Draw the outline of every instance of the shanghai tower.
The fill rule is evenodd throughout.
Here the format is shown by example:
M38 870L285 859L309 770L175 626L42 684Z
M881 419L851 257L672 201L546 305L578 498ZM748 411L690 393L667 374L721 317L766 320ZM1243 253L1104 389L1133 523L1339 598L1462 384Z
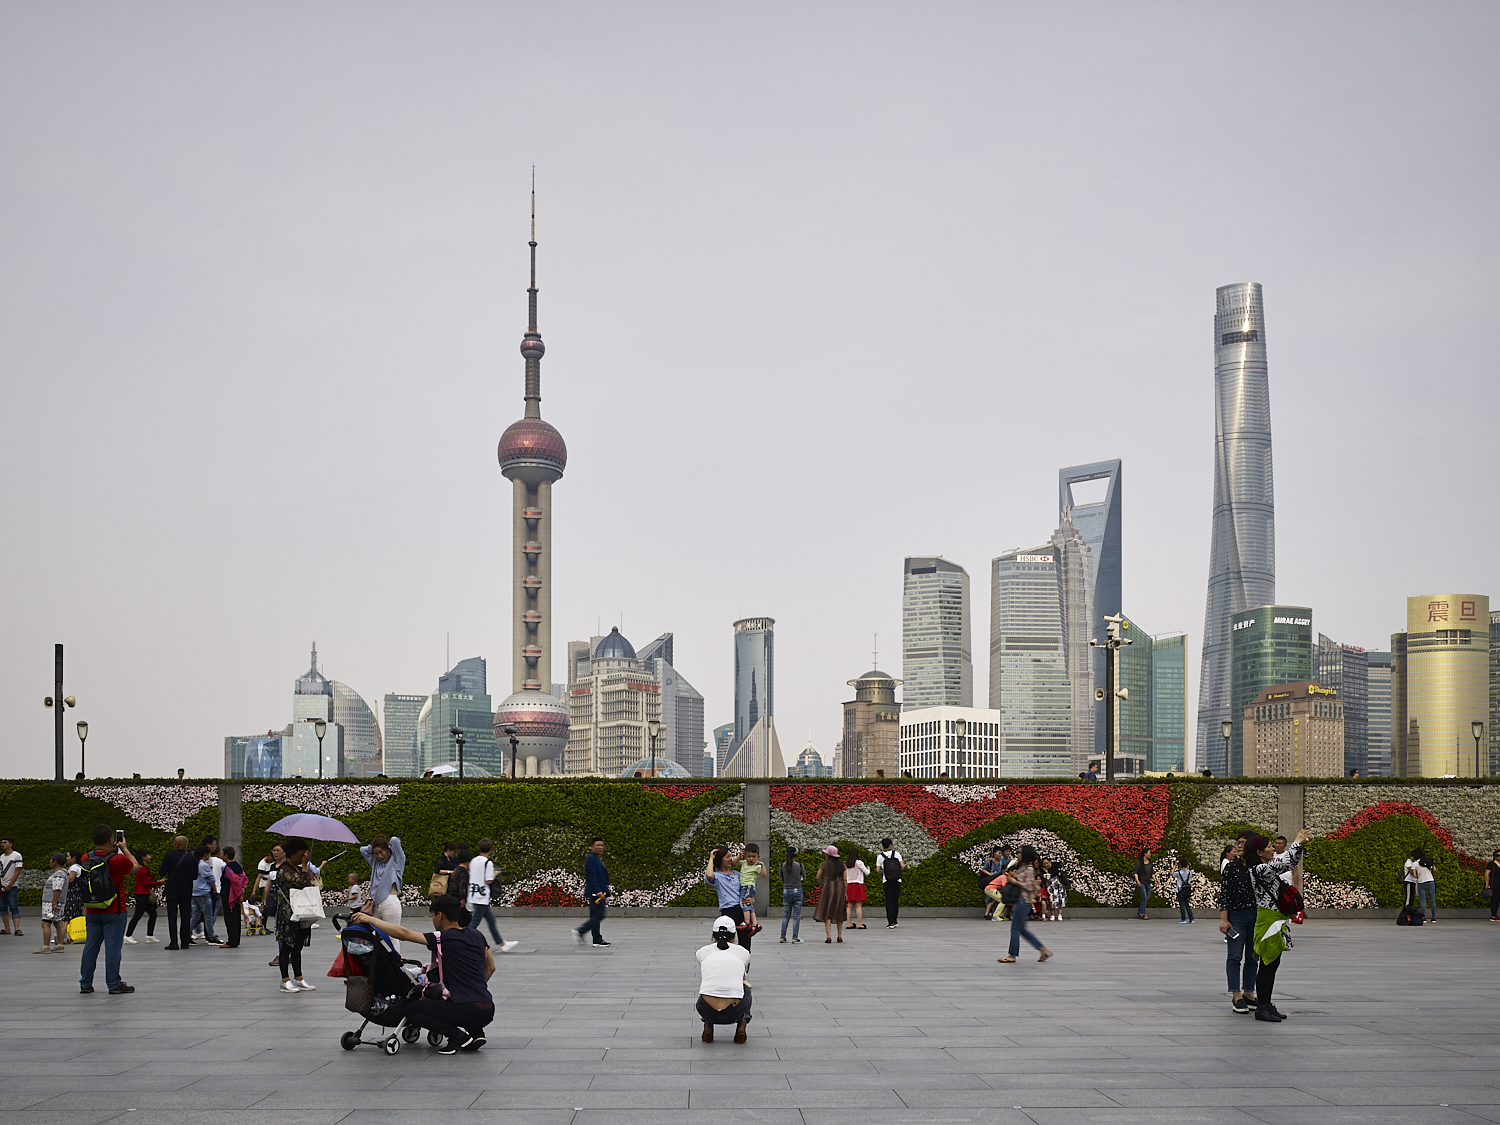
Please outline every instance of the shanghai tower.
M1196 765L1224 777L1228 766L1220 723L1240 718L1231 714L1231 616L1239 611L1275 602L1275 546L1271 424L1262 291L1259 283L1239 283L1218 288L1214 328L1215 372L1215 460L1213 524L1197 718Z

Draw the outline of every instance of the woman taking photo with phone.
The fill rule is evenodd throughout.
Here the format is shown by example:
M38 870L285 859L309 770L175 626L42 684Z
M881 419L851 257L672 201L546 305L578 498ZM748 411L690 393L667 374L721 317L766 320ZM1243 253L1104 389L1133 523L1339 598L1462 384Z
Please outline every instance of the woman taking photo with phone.
M1284 884L1280 876L1300 864L1308 833L1304 828L1284 853L1277 856L1270 840L1261 835L1252 836L1245 845L1246 855L1256 857L1250 864L1250 874L1257 906L1254 928L1254 950L1261 964L1256 976L1257 1005L1254 1018L1263 1022L1281 1022L1287 1017L1274 1007L1273 994L1282 954L1291 945L1285 928L1290 919L1277 908Z

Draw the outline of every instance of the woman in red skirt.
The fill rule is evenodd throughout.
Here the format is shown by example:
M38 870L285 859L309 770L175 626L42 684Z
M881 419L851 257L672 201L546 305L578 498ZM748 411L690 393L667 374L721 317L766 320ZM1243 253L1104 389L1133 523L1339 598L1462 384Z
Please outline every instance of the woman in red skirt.
M869 869L859 857L857 852L852 849L846 861L845 882L846 882L849 920L848 929L867 928L863 921L863 906L867 898L865 876L869 873Z

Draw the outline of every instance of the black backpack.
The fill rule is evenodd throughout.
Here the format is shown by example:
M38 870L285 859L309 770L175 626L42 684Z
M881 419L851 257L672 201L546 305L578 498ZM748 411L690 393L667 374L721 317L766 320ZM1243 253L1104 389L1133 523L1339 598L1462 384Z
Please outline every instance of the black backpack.
M1424 924L1425 916L1412 905L1408 904L1402 910L1395 923L1399 926L1420 926Z
M83 905L88 908L98 910L107 908L115 902L119 893L119 889L109 875L109 863L112 856L91 853L80 861Z
M893 850L882 861L881 867L884 880L888 882L895 882L900 881L903 869L901 861Z

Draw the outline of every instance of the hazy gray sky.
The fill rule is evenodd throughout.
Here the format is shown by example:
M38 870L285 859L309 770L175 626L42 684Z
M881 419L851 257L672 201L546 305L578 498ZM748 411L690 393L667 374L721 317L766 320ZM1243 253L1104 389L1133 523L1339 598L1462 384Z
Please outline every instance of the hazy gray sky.
M672 629L680 670L706 695L709 727L731 718L733 619L777 618L777 725L790 758L809 734L826 756L878 632L883 666L900 674L900 574L905 554L942 552L972 575L976 701L986 695L989 559L1053 530L1059 466L1123 457L1125 609L1151 632L1188 631L1194 692L1204 612L1212 481L1212 318L1215 286L1252 279L1265 285L1278 505L1278 596L1314 607L1314 628L1351 643L1384 648L1412 593L1462 590L1499 595L1493 466L1497 282L1495 5L361 4L7 4L0 8L0 228L3 232L0 776L51 776L52 643L68 645L69 773L78 767L74 718L90 721L90 774L219 773L224 736L282 726L313 638L328 673L366 696L434 690L450 630L454 657L485 655L497 698L509 691L509 489L494 460L499 433L521 413L528 176L538 166L543 408L571 450L556 498L555 676L565 642L619 621L637 644Z

